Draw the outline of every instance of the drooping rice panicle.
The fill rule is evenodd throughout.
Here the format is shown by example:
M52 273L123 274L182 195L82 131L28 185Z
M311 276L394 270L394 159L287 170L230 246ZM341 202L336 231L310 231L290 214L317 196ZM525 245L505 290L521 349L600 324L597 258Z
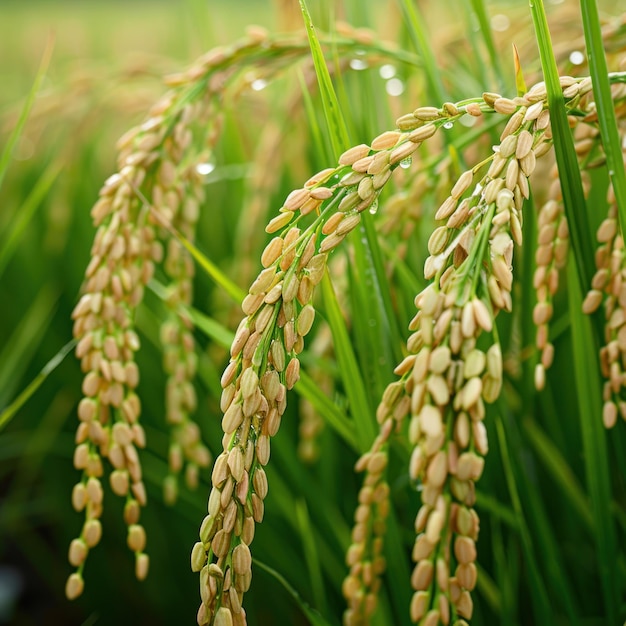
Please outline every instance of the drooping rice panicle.
M605 320L604 329L604 344L600 350L600 362L602 374L606 379L603 390L604 403L602 413L603 421L606 428L614 428L619 414L626 421L626 402L624 398L624 368L626 349L626 258L623 237L619 230L615 200L610 186L608 195L609 207L608 216L602 222L597 232L597 239L600 245L596 253L596 262L597 270L593 278L592 286L583 303L583 312L590 314L603 307Z
M477 572L475 564L479 522L475 509L475 483L481 476L488 447L485 425L485 403L497 400L502 384L502 355L494 320L499 310L511 311L513 245L522 245L522 207L530 192L528 181L540 159L552 146L544 85L538 83L524 96L509 100L493 93L482 96L487 107L509 118L499 144L488 160L462 174L434 216L446 224L435 229L428 242L429 255L423 273L431 282L416 298L417 313L409 328L413 333L407 343L408 355L395 371L402 378L388 387L377 412L382 431L370 451L359 460L357 469L366 471L347 559L350 571L343 588L349 605L343 621L348 626L368 624L375 608L384 560L380 559L388 501L385 475L388 436L399 429L404 416L409 415L408 438L413 448L409 469L410 478L417 482L422 503L415 522L417 535L413 551L415 565L411 581L414 593L410 609L411 621L420 624L466 624L473 612L471 594L476 584ZM561 81L569 102L590 90L589 82L565 78ZM477 347L477 339L485 332L491 334L491 345L486 351ZM484 113L483 105L473 102L466 105L476 116ZM488 172L479 178L478 171L488 162ZM417 110L436 116L435 109L423 108ZM411 124L411 117L405 116L398 122ZM377 488L380 499L371 499Z
M242 304L243 318L231 347L231 359L222 378L223 448L214 465L207 513L191 555L192 569L200 573L199 624L246 624L243 596L251 584L251 545L256 524L263 520L271 439L279 429L289 390L298 380L304 340L314 321L313 293L327 269L329 254L357 227L400 165L407 165L423 141L466 116L501 115L508 119L500 142L486 160L462 173L435 214L442 223L429 238L425 277L430 283L416 298L417 314L411 323L406 358L395 370L400 379L388 386L377 411L380 433L356 467L366 473L347 559L350 571L343 588L349 606L344 616L345 624L367 624L374 613L384 568L383 542L390 503L387 469L391 435L405 435L412 449L409 474L420 491L422 504L415 523L412 622L465 624L471 617L479 520L474 508L475 483L481 476L487 447L484 404L497 399L502 383L502 356L494 320L500 309L512 310L512 248L522 243L522 205L530 193L528 178L551 144L545 87L541 82L522 96L510 99L494 93L436 107L422 106L398 119L397 128L341 154L338 166L325 170L291 193L266 230L274 236L262 254L262 268ZM139 579L147 574L146 536L138 514L146 499L137 449L145 444L136 389L139 373L133 356L139 345L133 316L158 263L164 262L169 316L161 331L167 383L166 419L173 427L169 452L170 472L165 485L166 500L175 501L178 475L185 466L188 486L196 484L198 468L208 464L209 454L191 417L196 404L193 382L196 366L192 329L184 309L192 303L193 264L173 231L192 241L203 193L198 169L217 140L224 93L237 94L271 78L309 51L304 37L275 38L254 27L243 41L210 52L186 72L169 78L173 91L152 110L148 120L121 140L119 173L107 181L92 215L99 227L81 301L75 309L75 334L85 376L74 465L85 473L73 493L73 505L86 513L83 531L71 544L69 560L78 570L68 578L67 596L76 598L83 590L82 570L89 549L98 543L101 533L103 459L110 459L112 491L127 498L124 517ZM607 343L601 358L608 377L604 422L610 427L622 405L623 353L620 342L623 245L612 212L601 229L607 255L592 288L606 292ZM559 274L555 274L566 253L567 228L554 195L540 213L539 300L534 315L541 334L541 368L550 365L553 349L546 336ZM592 109L584 99L590 88L590 80L563 77L561 83L573 126L585 119L589 136L578 136L577 151L583 161L597 144ZM333 45L341 67L351 53L384 57L389 51L370 31L338 28ZM406 235L422 212L418 201L426 182L418 173L410 192L396 206ZM487 333L491 347L477 343ZM449 181L442 175L437 191Z
M222 377L223 452L215 461L207 514L200 528L200 539L191 551L192 570L200 572L200 592L202 600L197 616L199 624L215 624L219 615L235 624L247 623L241 601L251 582L250 544L254 535L254 525L263 519L263 503L268 487L264 468L270 457L270 439L278 430L286 405L286 393L298 379L300 366L298 355L304 347L304 336L309 332L315 313L312 303L313 293L325 273L328 253L339 245L360 222L362 213L373 204L395 168L418 148L422 141L433 135L446 118L442 113L442 119L429 120L428 124L414 117L411 131L386 133L373 140L371 146L363 144L349 149L340 156L338 167L325 170L312 177L303 187L289 194L279 214L270 221L266 230L278 234L267 245L261 257L263 269L251 286L242 306L245 316L240 324L231 347L231 359ZM307 215L314 216L312 224L302 230L296 225ZM236 568L235 553L247 556Z
M550 199L540 207L538 218L538 244L535 255L536 267L533 279L533 286L537 295L537 303L533 310L533 321L537 328L536 335L536 345L540 353L540 360L536 365L534 378L536 389L541 390L545 385L545 371L551 366L554 356L554 346L549 340L549 324L553 315L553 298L559 287L559 272L564 266L566 262L568 249L568 227L562 203L562 199L559 197Z
M173 428L169 455L170 473L165 482L166 500L175 501L177 488L176 475L187 462L186 480L191 487L197 482L197 468L209 464L208 449L200 442L198 426L190 418L196 402L192 382L195 366L189 320L181 315L181 306L191 303L193 266L179 243L170 237L173 227L192 239L202 195L201 174L219 136L221 113L219 102L226 88L241 86L241 72L251 66L266 78L308 53L306 38L270 38L266 30L251 26L246 37L227 48L216 48L200 58L188 71L167 78L171 90L151 109L145 122L126 133L118 143L118 172L106 180L92 214L97 230L81 298L73 313L77 352L84 374L83 397L78 410L80 422L77 432L74 466L84 472L71 497L75 509L86 513L81 535L70 544L69 561L77 570L69 577L66 590L69 599L81 595L84 585L82 574L87 554L100 541L103 492L100 479L104 474L103 458L113 465L110 481L113 492L127 499L123 515L128 526L128 545L136 556L136 576L142 580L147 574L146 533L139 522L140 508L146 504L146 494L137 447L145 446L145 434L139 420L142 405L135 391L140 375L134 356L140 345L134 325L135 311L143 299L144 289L153 276L155 265L164 261L163 238L168 240L164 269L171 279L168 303L172 312L162 331L168 380L166 417ZM339 44L349 51L367 44L383 56L390 51L382 44L365 42L358 32L352 40L347 32ZM269 54L267 50L281 50L281 55Z
M194 267L192 258L179 241L171 237L167 243L164 264L164 269L169 281L166 298L169 314L161 326L160 334L163 351L163 367L168 376L166 384L165 411L166 422L170 425L170 441L168 453L169 473L164 482L164 500L171 505L176 501L178 488L178 476L184 469L186 485L194 490L198 483L198 469L210 465L210 454L208 448L201 442L199 426L191 418L197 407L196 393L193 384L197 366L197 356L191 322L181 309L192 304ZM190 241L194 240L196 223L199 215L199 208L204 198L201 176L196 168L185 171L186 177L168 189L158 189L171 213L166 219Z

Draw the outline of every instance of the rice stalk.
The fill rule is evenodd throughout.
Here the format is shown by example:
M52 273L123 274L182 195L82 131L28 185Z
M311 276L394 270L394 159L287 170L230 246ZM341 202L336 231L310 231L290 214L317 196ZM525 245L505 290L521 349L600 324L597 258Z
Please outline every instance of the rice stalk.
M414 592L410 613L414 624L465 624L473 615L471 592L476 584L476 544L480 524L475 509L475 483L481 476L487 451L484 402L495 402L502 386L502 356L494 321L499 310L511 311L513 244L522 245L522 207L530 192L528 181L539 159L551 150L551 136L544 84L539 82L522 97L510 100L495 94L483 94L483 100L492 109L510 117L492 156L461 175L434 217L448 222L434 230L428 242L429 254L424 270L425 278L434 281L415 298L418 311L409 328L414 331L407 344L408 355L395 371L402 379L388 386L377 412L381 430L370 451L361 457L355 468L367 472L355 516L352 543L346 555L350 572L342 587L349 605L343 619L346 625L368 624L375 610L384 563L382 544L389 505L386 472L389 438L393 432L402 432L403 419L409 415L408 440L414 446L409 465L409 477L420 484L422 506L414 523L418 534L412 555L416 564L411 581ZM582 98L590 89L590 81L563 77L560 83L570 107L594 106ZM475 346L482 332L492 333L491 344L486 353ZM550 237L543 231L548 246L559 229L549 225L554 216L547 213L542 225L550 227ZM423 106L413 114L437 119L439 110ZM562 263L566 249L566 227L561 228L559 239L563 241L556 260ZM475 182L476 173L489 162L487 174ZM476 102L467 109L483 114ZM547 209L558 215L556 201ZM552 251L540 259L551 263ZM397 125L412 121L405 115ZM547 314L535 323L548 321Z
M356 468L366 472L347 558L350 571L342 589L348 602L345 624L370 624L377 607L385 561L383 552L391 506L388 464L393 436L411 448L408 476L421 493L413 556L411 621L423 624L464 624L472 617L479 527L475 485L481 476L488 448L484 405L498 399L503 381L502 350L495 322L498 311L513 309L513 249L522 244L523 209L537 161L551 151L552 141L546 86L541 82L514 99L491 93L438 107L421 106L397 120L397 128L343 152L336 166L323 170L289 195L265 231L274 236L261 255L262 268L242 302L243 317L230 347L230 361L221 379L222 451L214 463L207 511L191 556L192 569L200 574L199 624L246 624L244 597L252 581L251 541L264 513L271 440L279 430L289 391L300 379L300 357L315 320L314 294L322 279L338 310L327 276L330 253L357 229L370 224L382 191L414 158L423 142L466 117L503 119L507 125L490 155L479 154L451 186L448 177L460 160L439 157L441 178L436 188L419 172L407 194L392 199L393 211L385 232L411 233L421 210L418 201L426 194L449 190L434 216L442 223L430 236L424 274L428 286L417 295L405 357L394 372L401 378L387 386L376 413L380 431ZM120 140L119 172L108 180L92 213L98 229L82 297L74 312L77 349L84 375L74 463L84 474L72 493L75 508L86 511L83 530L70 546L69 561L76 569L67 582L66 594L73 599L82 593L84 559L100 540L105 459L113 465L110 480L113 491L127 500L124 517L139 579L147 575L146 535L138 517L146 499L138 448L146 444L136 390L139 374L133 353L140 347L134 317L157 266L162 265L169 284L165 288L169 314L161 330L167 385L165 418L172 426L164 499L175 502L181 471L192 488L197 482L200 468L209 464L209 453L191 416L197 405L193 383L197 367L191 320L193 266L189 253L201 204L205 202L202 173L213 166L226 94L237 96L274 76L307 53L303 37L279 39L253 28L245 41L207 53L191 70L168 79L173 91L153 108L147 121ZM618 231L613 198L611 212L601 227L602 259L592 285L594 306L605 300L608 342L601 355L605 374L605 424L611 427L621 406L623 351L620 346L623 245ZM541 387L554 352L547 335L560 268L565 262L569 233L556 183L540 213L534 320L542 353L537 387ZM584 171L603 163L589 79L565 77L559 81L570 125L577 128L576 151ZM337 45L343 61L356 50L375 55L396 54L363 31L347 31ZM363 405L352 402L353 422L339 411L332 415L337 429L352 446L365 450L373 436L359 427L356 434L349 429L369 417L353 414ZM322 597L319 564L312 561L313 543L305 547L316 578L316 596ZM623 107L624 91L621 84L613 88L613 103ZM309 378L307 396L331 412L314 392ZM409 252L406 245L395 251L399 264ZM277 183L256 178L268 191Z
M99 543L102 533L101 517L104 495L100 478L105 474L104 459L114 467L109 477L113 493L125 498L124 518L128 528L128 547L135 553L136 575L140 580L147 576L149 560L145 551L146 533L138 518L147 500L138 450L146 445L145 433L140 423L141 403L135 391L140 377L134 354L141 346L134 324L135 311L142 302L145 288L161 261L171 280L168 301L172 311L161 332L164 349L164 364L167 374L166 421L173 426L169 451L170 472L164 483L166 501L175 502L177 491L177 476L186 464L187 485L196 486L198 467L209 465L209 450L199 441L199 429L190 416L196 405L192 381L196 367L189 319L179 316L180 305L191 304L193 265L177 239L169 239L165 253L163 242L169 229L178 228L188 239L192 239L202 196L202 177L212 165L212 152L221 132L220 96L229 85L241 89L240 71L248 65L255 66L264 80L308 50L299 40L271 40L266 30L252 27L245 38L230 48L212 49L185 73L168 77L167 84L173 89L151 109L147 120L124 135L118 143L118 172L106 181L91 214L97 230L81 298L73 312L76 351L84 374L73 465L83 474L71 493L74 509L86 512L81 535L70 543L69 560L76 570L67 581L66 594L71 600L81 595L84 585L82 573L89 550ZM343 39L348 51L363 44L357 32L357 40ZM309 307L300 321L300 332L312 320ZM287 245L290 256L299 234L295 228ZM291 385L297 377L297 359L290 369ZM321 204L321 197L314 200L309 211ZM288 327L296 337L293 319ZM370 44L384 53L384 45ZM253 81L249 77L242 83L249 87Z

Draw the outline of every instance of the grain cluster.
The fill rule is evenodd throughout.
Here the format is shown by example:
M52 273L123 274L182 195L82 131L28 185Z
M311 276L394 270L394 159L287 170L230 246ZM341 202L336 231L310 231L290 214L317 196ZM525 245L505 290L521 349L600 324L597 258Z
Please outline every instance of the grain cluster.
M539 159L548 153L552 144L544 84L536 85L523 97L510 100L495 94L484 94L481 103L473 102L464 108L469 115L485 115L490 109L509 118L490 158L461 174L434 216L443 222L430 235L424 273L430 284L414 299L418 311L411 323L406 357L394 371L401 379L388 385L376 414L381 430L370 451L361 457L355 469L366 472L346 560L350 570L342 589L349 605L343 619L346 626L369 624L375 609L385 563L382 547L389 505L389 488L386 476L390 437L394 433L407 437L412 449L408 472L420 495L421 505L414 524L416 535L412 556L415 564L410 581L414 591L410 608L411 621L423 625L466 624L473 614L472 592L478 579L476 565L479 519L475 509L475 484L482 474L488 450L485 403L493 403L500 394L503 378L502 354L495 325L496 313L513 309L513 247L522 245L523 207L530 194L529 180ZM540 216L540 238L550 252L542 253L536 283L544 284L554 258L561 264L567 248L567 227L558 210L558 202L550 200ZM429 134L419 122L431 122L463 110L463 106L446 105L440 109L422 107L398 120L398 128ZM590 86L564 77L561 84L570 99ZM546 299L556 288L554 281L539 292ZM484 333L490 337L486 347L480 348L477 341ZM545 305L540 302L534 311L537 318ZM549 321L547 314L535 323ZM487 173L478 174L488 164ZM546 342L544 354L551 350Z
M395 175L411 181L387 203L381 237L395 230L407 239L424 213L420 198L426 193L447 191L434 216L437 224L429 235L423 273L427 285L414 297L415 312L395 379L385 389L376 412L378 435L355 465L364 475L346 557L348 572L341 589L348 605L343 617L345 626L365 626L373 621L386 567L385 540L392 501L389 470L393 439L400 439L410 452L406 473L418 500L410 581L393 581L411 586L410 621L421 626L465 626L472 619L480 522L476 507L476 490L489 448L485 421L504 384L503 355L495 319L500 311L511 312L515 303L514 252L523 245L523 226L537 163L551 151L552 139L545 84L540 83L513 99L494 93L438 106L421 106L397 119L396 128L342 152L334 166L319 172L289 194L264 231L271 236L260 257L261 267L241 304L242 318L236 330L220 382L221 449L212 466L207 508L191 553L191 569L199 575L198 625L245 626L244 597L252 582L252 545L257 524L263 521L269 485L266 468L287 407L288 395L299 380L306 339L316 324L315 292L327 275L330 253L347 243L376 212L382 192ZM211 456L193 416L198 404L194 383L198 362L189 307L193 306L193 242L201 208L207 204L202 167L213 164L213 152L221 132L223 99L228 88L236 95L273 76L309 51L304 37L275 40L262 29L252 28L244 39L230 47L212 50L185 72L168 78L172 91L151 110L147 120L120 139L118 172L107 180L91 213L97 229L82 295L73 313L76 350L84 374L73 465L83 474L72 491L72 505L86 516L80 534L70 543L69 560L74 569L65 589L70 600L82 594L85 559L102 538L103 478L107 472L112 491L123 498L128 547L134 554L138 579L148 573L147 537L139 515L147 500L139 451L146 444L137 389L140 377L135 355L140 345L134 318L149 286L161 295L167 312L160 331L166 385L163 415L169 428L168 473L164 483L165 501L175 503L182 474L188 487L197 486L201 469L210 466ZM605 381L603 419L609 429L626 413L626 258L614 195L608 194L609 213L597 232L596 274L582 308L589 314L603 307L605 338L599 356ZM548 195L539 210L533 283L537 300L532 313L539 357L534 382L542 390L555 351L549 336L560 271L566 264L570 235L555 169ZM405 170L420 159L421 145L466 118L500 117L505 125L489 154L455 178L434 183L421 171L410 180ZM560 83L576 136L576 150L583 170L604 163L590 95L592 81L564 76ZM299 456L309 462L324 454L315 441L324 421L306 402L301 407ZM337 47L343 53L368 48L380 56L390 52L364 31L344 30ZM325 358L332 357L332 337L322 328L308 351ZM258 170L255 183L266 198L277 183ZM275 128L263 145L273 154L280 150ZM321 374L311 379L331 394L332 378ZM155 268L161 267L168 284L155 287ZM407 256L406 242L397 251L398 259ZM263 203L259 200L251 213L259 215ZM256 220L245 225L256 236Z

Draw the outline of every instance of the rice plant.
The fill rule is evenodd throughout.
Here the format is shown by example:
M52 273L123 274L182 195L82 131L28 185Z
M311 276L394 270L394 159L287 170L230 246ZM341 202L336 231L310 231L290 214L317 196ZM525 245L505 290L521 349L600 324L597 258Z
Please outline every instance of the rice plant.
M75 180L59 160L44 160L50 113L72 123L63 103L93 97L61 83L56 92L41 92L51 53L48 47L26 104L6 113L8 136L0 162L0 186L20 177L11 157L36 136L41 168L30 195L3 221L0 272L8 296L17 287L26 246L46 240L33 217L46 198L49 224L65 214L59 236L81 253L65 256L55 246L41 248L67 277L40 295L23 319L7 314L0 427L3 491L3 553L16 620L34 619L19 594L32 578L47 580L47 590L36 605L69 621L141 623L368 625L621 624L626 617L624 422L626 418L626 259L620 225L626 220L624 19L618 8L593 2L498 7L478 1L434 8L404 0L382 3L275 3L284 31L248 25L244 36L210 49L185 69L165 76L166 89L116 142L116 164L98 188L86 161ZM35 333L55 305L54 331ZM96 143L99 123L85 124Z

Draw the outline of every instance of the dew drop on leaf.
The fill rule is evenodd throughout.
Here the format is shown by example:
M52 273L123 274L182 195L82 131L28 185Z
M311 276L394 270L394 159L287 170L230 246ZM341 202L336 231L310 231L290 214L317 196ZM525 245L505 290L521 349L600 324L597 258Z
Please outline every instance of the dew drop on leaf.
M268 84L266 80L262 79L255 79L251 84L251 86L252 90L256 91L260 91L264 89L267 85Z
M358 71L367 69L368 65L368 63L364 60L355 58L350 60L349 64L352 69Z

